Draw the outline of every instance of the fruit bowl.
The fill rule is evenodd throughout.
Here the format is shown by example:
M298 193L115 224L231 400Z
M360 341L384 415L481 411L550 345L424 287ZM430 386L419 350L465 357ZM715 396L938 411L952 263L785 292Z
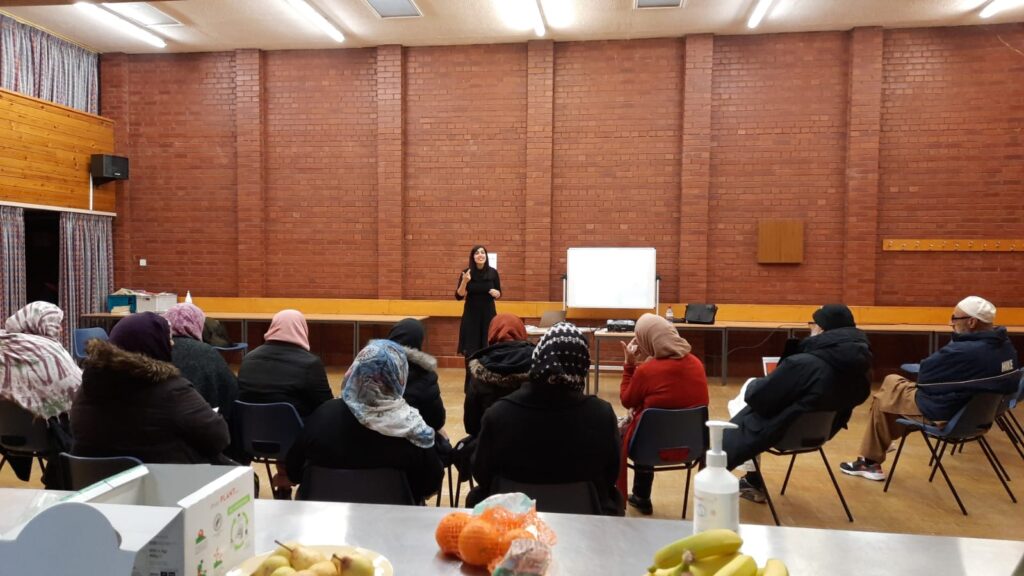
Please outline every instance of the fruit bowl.
M357 553L365 557L371 561L374 567L374 576L394 576L394 571L391 562L384 556L374 551L365 548L342 545L309 545L304 547L321 552L328 557L334 554L341 556L348 554ZM248 559L226 573L226 576L250 576L273 551L268 551Z

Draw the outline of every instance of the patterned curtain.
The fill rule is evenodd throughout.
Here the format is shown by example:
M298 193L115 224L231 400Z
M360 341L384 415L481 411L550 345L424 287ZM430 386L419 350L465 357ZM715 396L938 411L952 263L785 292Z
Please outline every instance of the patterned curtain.
M98 114L98 55L31 26L26 25L0 14L0 87L26 95L50 101L94 114Z
M0 322L2 322L16 311L26 305L26 258L24 212L23 208L0 205Z
M60 306L64 312L63 343L68 350L72 349L71 336L81 314L105 311L106 296L113 290L113 260L112 217L65 212L60 215Z

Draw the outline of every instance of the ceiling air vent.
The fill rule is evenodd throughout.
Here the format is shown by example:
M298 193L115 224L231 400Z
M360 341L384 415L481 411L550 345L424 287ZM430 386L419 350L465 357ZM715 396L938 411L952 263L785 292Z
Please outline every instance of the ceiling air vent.
M636 0L636 9L653 8L679 8L684 0Z
M397 18L420 17L421 13L412 0L365 0L381 18Z

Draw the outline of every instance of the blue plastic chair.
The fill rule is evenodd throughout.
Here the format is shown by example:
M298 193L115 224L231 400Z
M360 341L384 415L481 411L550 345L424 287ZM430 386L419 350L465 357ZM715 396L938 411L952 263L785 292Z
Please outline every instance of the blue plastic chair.
M1003 430L1020 456L1024 459L1024 450L1021 449L1024 444L1024 429L1016 418L1013 411L1016 406L1024 401L1024 370L1020 370L1021 376L1018 386L1018 390L1014 393L1006 396L997 410L996 424Z
M286 403L253 404L235 400L232 415L234 430L238 434L237 441L242 451L251 457L253 462L263 462L266 466L268 478L274 478L270 465L284 460L292 445L303 429L303 422L293 405ZM258 495L258 476L257 478L257 497Z
M105 329L101 327L93 327L89 328L79 328L74 330L73 346L75 358L81 360L87 357L86 345L89 340L96 339L107 341L109 337Z
M144 464L138 458L127 456L105 457L87 457L75 456L62 452L59 456L63 469L65 488L69 490L79 490L124 471Z
M0 400L0 448L2 452L0 459L0 471L6 463L8 456L22 456L37 459L41 470L45 473L46 467L44 460L50 449L47 421L35 416L18 405L8 400Z
M942 458L948 445L955 447L966 443L977 442L1012 501L1016 503L1016 498L1007 484L1000 470L1001 465L984 436L991 427L996 417L997 410L1005 395L996 393L977 393L942 427L906 418L900 418L895 421L912 429L920 431L932 455L932 470L929 481L933 480L936 470L941 473L952 493L962 513L966 516L967 512L955 488L942 463ZM902 437L900 442L883 490L887 492L892 480L908 434ZM930 439L936 439L934 447Z
M232 352L241 351L243 355L246 353L248 347L247 343L242 342L240 343L236 343L231 346L227 347L217 346L212 347L222 352Z
M800 454L815 452L819 453L850 523L854 520L823 449L824 444L829 440L836 414L834 411L805 412L789 425L783 437L772 447L768 449L767 453L778 456L791 456L790 461L780 495L784 495L789 481L796 457ZM781 525L769 492L766 485L765 490L766 499L776 525ZM755 466L759 474L761 472L758 458L753 458Z
M592 482L586 481L550 484L538 484L518 482L502 477L497 477L492 481L491 494L518 492L525 494L536 501L537 511L546 512L595 515L602 515L602 510L596 488Z
M307 464L297 495L298 500L376 504L417 505L408 483L404 470L390 468L360 469L336 469Z
M708 418L708 410L706 406L685 409L670 409L648 408L641 413L628 449L627 467L636 470L637 466L653 468L654 472L677 470L686 470L686 477L682 518L685 519L688 503L689 487L693 468L702 462L709 443L708 430L705 424Z

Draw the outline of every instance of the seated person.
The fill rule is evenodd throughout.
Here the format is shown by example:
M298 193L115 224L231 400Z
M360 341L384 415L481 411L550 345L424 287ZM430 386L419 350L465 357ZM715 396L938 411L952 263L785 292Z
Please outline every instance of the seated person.
M813 312L809 337L799 343L799 352L783 359L769 375L749 381L745 386L745 406L730 420L740 428L724 430L723 447L728 457L728 468L732 469L765 451L781 439L791 423L804 413L822 411L836 411L830 438L847 425L854 408L866 400L870 392L870 371L873 357L866 335L856 327L852 312L844 304L827 304ZM741 496L758 503L765 502L763 479L748 465L747 474L740 482Z
M583 391L590 363L590 357L586 339L573 324L562 322L550 328L537 345L528 381L518 390L496 401L484 415L473 462L473 475L478 483L467 498L467 505L472 506L490 495L493 482L498 476L522 483L549 484L591 482L596 488L602 512L608 515L622 515L622 497L615 486L620 466L620 448L616 417L609 403L595 396L585 395Z
M341 397L324 403L306 420L304 428L287 455L286 466L289 478L296 483L301 482L306 465L345 469L395 468L404 471L415 500L419 502L439 490L443 476L443 465L434 447L435 432L403 398L408 374L408 362L401 346L388 340L372 340L357 356L344 378Z
M446 411L439 390L436 358L422 351L425 332L423 324L418 320L411 318L406 318L397 323L389 332L387 339L400 345L405 351L409 367L409 372L404 394L405 401L411 406L419 411L424 421L436 431L441 431L444 427L446 419Z
M518 316L507 313L497 314L491 321L488 330L488 345L470 356L468 367L470 382L465 398L463 418L465 429L468 435L475 436L479 434L484 412L499 399L520 388L529 378L534 345L528 341L524 323Z
M6 320L5 329L0 331L0 399L12 402L37 417L48 421L48 425L59 427L62 433L51 434L53 455L70 449L70 445L62 445L61 438L67 435L67 413L70 409L74 395L81 383L82 374L81 370L60 342L63 311L49 302L37 301L26 305ZM18 478L27 482L31 473L32 459L25 457L7 457ZM47 487L56 487L57 478L50 478L51 474L45 474L43 480Z
M840 468L844 473L878 481L886 479L881 464L891 443L909 432L906 427L896 423L896 419L905 416L938 421L948 420L966 404L974 394L981 392L1012 393L1017 390L1017 382L959 383L964 381L988 378L1019 368L1018 355L1004 327L993 328L997 308L988 301L976 296L968 296L954 307L950 322L954 333L948 344L921 361L917 383L896 374L886 376L880 389L873 396L870 411L870 419L862 440L859 457L854 461L841 463ZM948 385L927 385L936 383L955 383Z
M231 408L238 395L238 384L235 376L220 353L210 345L203 342L202 337L205 315L202 310L190 303L180 303L169 308L163 315L170 325L174 345L172 351L172 362L212 407L217 408L224 419L230 421Z
M624 496L627 489L627 460L629 445L642 411L648 408L674 409L707 406L709 402L707 379L704 364L691 352L691 346L665 318L650 313L641 315L636 324L634 340L628 344L622 342L624 353L623 377L620 386L620 398L622 405L631 410L623 437L621 466L617 486ZM646 515L653 514L653 507L650 499L654 470L634 468L633 493L626 500Z
M111 332L109 341L91 340L87 346L88 354L82 381L71 408L71 427L74 438L73 455L89 457L132 456L148 463L228 463L221 454L230 441L227 425L171 362L173 345L169 325L164 318L151 312L130 315L119 321Z

